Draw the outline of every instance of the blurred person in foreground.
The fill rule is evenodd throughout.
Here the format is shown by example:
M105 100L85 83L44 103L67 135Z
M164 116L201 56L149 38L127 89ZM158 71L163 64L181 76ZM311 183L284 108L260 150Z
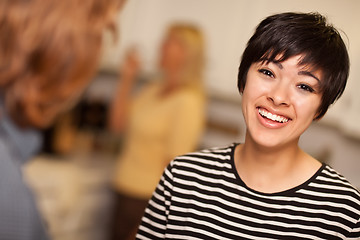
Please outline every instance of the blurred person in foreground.
M114 220L113 239L134 239L136 231L148 201L157 184L164 169L171 159L176 156L196 149L205 125L205 95L203 87L204 44L202 34L198 28L188 24L173 24L168 30L161 47L159 63L160 76L147 84L132 98L131 93L135 85L135 78L140 66L137 56L133 50L129 52L120 72L121 77L117 91L112 103L110 115L110 126L113 131L126 134L126 141L119 159L114 178L114 187L116 194L116 215Z
M267 17L258 25L243 54L238 73L238 88L242 98L242 110L246 125L246 133L244 142L197 152L178 157L169 164L147 208L138 232L137 239L311 239L360 239L360 192L340 174L330 166L315 159L300 149L298 143L300 137L313 121L317 121L322 118L331 104L342 95L347 81L349 70L349 59L346 47L338 31L332 26L328 24L325 17L317 13L282 13Z
M49 238L44 222L36 207L36 203L30 190L24 181L22 174L22 165L38 151L41 144L41 136L37 129L48 127L59 113L69 108L79 96L97 69L97 63L101 51L102 33L107 28L113 28L116 15L124 1L118 0L22 0L1 0L0 5L0 173L0 239L7 240L40 240Z

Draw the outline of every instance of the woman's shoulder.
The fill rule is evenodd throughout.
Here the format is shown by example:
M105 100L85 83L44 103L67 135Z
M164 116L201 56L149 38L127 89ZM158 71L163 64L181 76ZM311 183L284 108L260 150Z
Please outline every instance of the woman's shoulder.
M336 170L329 165L325 164L324 165L322 172L317 176L316 181L316 186L318 186L318 188L327 189L328 193L330 190L331 192L334 196L338 196L345 195L347 199L352 201L355 202L358 207L359 211L360 209L360 192L357 186L355 186L344 176Z
M327 164L324 164L324 169L323 167L322 175L328 182L332 182L336 183L353 188L355 188L357 191L358 189L354 186L353 186L347 178L336 170L331 166Z
M201 167L208 168L224 168L231 169L231 162L232 154L235 144L225 146L221 147L213 147L204 149L178 156L171 162L171 166L174 167L186 164L195 168Z

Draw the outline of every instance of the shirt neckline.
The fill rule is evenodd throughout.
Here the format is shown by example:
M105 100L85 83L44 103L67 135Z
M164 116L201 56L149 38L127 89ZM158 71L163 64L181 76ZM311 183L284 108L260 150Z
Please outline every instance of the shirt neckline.
M233 173L240 184L241 186L254 193L265 196L287 196L291 195L295 193L301 189L304 189L320 175L326 166L326 164L322 163L321 167L306 181L303 183L299 185L283 191L272 193L266 193L255 190L247 186L238 173L236 168L235 165L234 156L235 150L238 145L240 145L240 143L235 143L229 148L231 148L230 155L230 159Z

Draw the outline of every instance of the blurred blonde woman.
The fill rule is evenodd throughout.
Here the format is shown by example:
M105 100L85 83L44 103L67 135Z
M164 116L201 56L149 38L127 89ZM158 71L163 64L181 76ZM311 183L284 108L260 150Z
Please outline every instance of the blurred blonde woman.
M114 183L114 188L117 195L116 206L116 217L114 223L114 239L131 239L136 230L148 201L158 182L165 167L173 157L196 149L203 131L205 123L205 95L203 87L204 43L202 34L195 26L184 24L174 24L168 29L160 50L159 67L160 77L149 83L133 98L131 92L135 84L135 78L140 66L135 52L131 51L127 56L121 70L121 80L110 111L110 126L113 131L125 133L126 141L115 172Z

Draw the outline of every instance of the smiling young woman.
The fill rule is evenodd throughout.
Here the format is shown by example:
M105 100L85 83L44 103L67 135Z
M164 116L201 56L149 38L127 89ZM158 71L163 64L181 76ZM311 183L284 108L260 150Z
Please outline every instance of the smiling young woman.
M139 239L159 238L174 239L196 238L202 239L360 239L360 192L329 165L320 162L303 151L298 145L299 138L312 122L322 118L331 104L343 94L349 71L349 59L346 47L338 31L332 26L328 24L323 16L317 13L283 13L270 16L262 21L249 41L242 57L238 77L238 88L242 96L242 109L247 128L244 143L205 150L178 157L172 161L165 171L144 215L137 237Z
M311 72L305 69L309 69L299 64L303 56L294 56L281 62L257 62L252 64L248 70L246 86L243 91L242 104L243 113L247 127L246 139L244 144L237 147L235 153L235 164L238 172L245 184L255 190L270 193L283 191L300 185L316 173L321 166L320 162L301 151L298 145L299 138L316 117L321 101L322 94L319 90L320 76L321 71Z

